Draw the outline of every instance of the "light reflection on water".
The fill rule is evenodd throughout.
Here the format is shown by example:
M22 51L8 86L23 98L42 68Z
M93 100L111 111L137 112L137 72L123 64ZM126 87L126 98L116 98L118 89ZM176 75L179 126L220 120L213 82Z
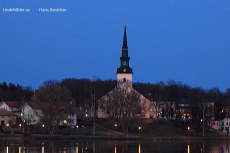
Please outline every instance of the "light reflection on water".
M228 140L214 141L201 141L197 142L187 141L153 141L149 140L141 141L135 141L133 140L129 141L119 140L99 140L95 141L91 140L74 140L45 140L21 141L3 140L5 141L0 140L0 153L104 153L102 152L109 153L134 153L132 152L141 153L147 153L151 152L164 153L178 152L185 153L224 153L229 152L230 148Z

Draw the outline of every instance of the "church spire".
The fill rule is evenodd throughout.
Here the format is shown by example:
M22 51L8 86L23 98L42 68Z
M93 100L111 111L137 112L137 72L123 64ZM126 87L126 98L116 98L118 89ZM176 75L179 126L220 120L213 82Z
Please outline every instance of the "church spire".
M127 37L126 30L126 26L125 24L124 31L123 41L122 50L122 54L120 58L120 68L117 69L117 73L132 73L132 69L129 67L129 63L130 57L128 56L128 52Z
M123 43L122 49L125 48L127 49L128 48L127 43L126 29L126 25L125 24L124 30Z
M132 68L130 68L129 63L130 57L128 55L128 50L127 39L126 26L125 24L124 31L123 39L122 50L122 54L120 58L120 66L121 67L117 68L117 80L120 84L121 82L122 79L122 82L126 82L126 79L129 83L129 86L132 87L132 77L133 71L132 73ZM119 87L121 85L119 84L118 84Z

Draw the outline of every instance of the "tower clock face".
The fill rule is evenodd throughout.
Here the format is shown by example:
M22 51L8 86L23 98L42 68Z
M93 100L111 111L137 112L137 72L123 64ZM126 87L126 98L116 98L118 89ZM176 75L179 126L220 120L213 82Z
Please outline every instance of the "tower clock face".
M123 72L126 72L126 69L123 69Z

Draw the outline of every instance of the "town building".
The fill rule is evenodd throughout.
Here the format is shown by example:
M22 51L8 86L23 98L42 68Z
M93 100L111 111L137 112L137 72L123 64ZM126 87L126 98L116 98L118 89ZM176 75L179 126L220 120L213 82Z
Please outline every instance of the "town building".
M0 116L1 126L9 126L17 124L16 123L16 114L4 109L0 109Z

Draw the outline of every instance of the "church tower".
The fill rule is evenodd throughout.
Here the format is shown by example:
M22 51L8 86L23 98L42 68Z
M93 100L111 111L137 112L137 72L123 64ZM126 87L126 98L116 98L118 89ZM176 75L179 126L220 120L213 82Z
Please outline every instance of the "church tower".
M124 30L123 42L122 49L122 54L120 58L120 66L121 67L117 68L117 79L118 83L117 85L119 86L124 83L128 83L129 87L132 87L132 77L133 73L132 72L132 68L129 67L129 63L130 57L128 55L127 37L126 32L126 27L125 25Z

